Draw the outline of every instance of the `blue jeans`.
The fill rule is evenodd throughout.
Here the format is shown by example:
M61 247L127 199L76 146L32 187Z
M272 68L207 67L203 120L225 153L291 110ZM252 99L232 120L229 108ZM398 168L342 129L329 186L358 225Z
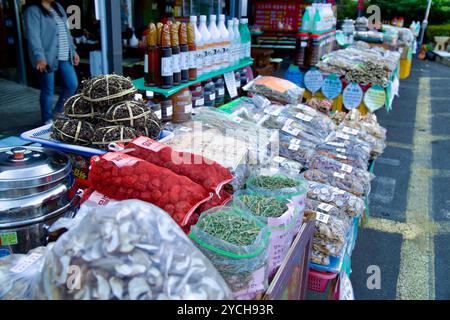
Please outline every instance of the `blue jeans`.
M75 70L70 61L59 61L58 70L61 80L61 91L55 109L58 112L62 112L65 101L69 98L74 95L78 86L78 81ZM41 91L40 94L40 101L42 122L45 122L53 119L53 113L52 109L54 93L55 72L51 72L45 73L37 72Z

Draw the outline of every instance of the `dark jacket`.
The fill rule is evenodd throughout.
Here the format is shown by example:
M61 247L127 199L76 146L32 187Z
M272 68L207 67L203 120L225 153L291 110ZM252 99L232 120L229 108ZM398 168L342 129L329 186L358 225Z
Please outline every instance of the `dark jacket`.
M56 21L52 15L44 15L38 6L29 6L24 13L24 18L29 50L29 57L33 66L36 66L39 60L45 60L49 67L50 71L54 71L58 69L58 29ZM69 39L68 39L70 51L70 60L73 64L73 57L76 53L76 48L69 30L66 26ZM62 6L58 2L56 4L63 15L63 19L67 22L67 15Z

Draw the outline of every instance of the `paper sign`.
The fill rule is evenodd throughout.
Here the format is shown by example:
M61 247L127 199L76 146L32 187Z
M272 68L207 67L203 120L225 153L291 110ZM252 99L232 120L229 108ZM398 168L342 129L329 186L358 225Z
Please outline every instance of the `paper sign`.
M291 141L291 144L289 146L289 150L296 151L298 151L300 147L300 146L299 144L295 144L294 142L294 145Z
M324 203L320 203L318 206L318 210L319 209L323 211L328 213L333 207L333 205L328 204Z
M345 174L343 173L334 172L333 175L333 176L341 179L345 179Z
M345 160L347 160L347 156L340 154L336 154L337 158Z
M363 91L360 86L356 83L355 83L348 84L343 93L343 101L345 108L350 110L358 108L362 101L363 97Z
M1 233L0 236L0 245L3 246L14 245L18 244L17 232L9 232L7 233Z
M355 300L353 288L350 280L346 272L341 272L340 277L340 285L339 300Z
M350 173L353 171L353 167L346 164L343 164L341 168L341 170L345 172Z
M342 91L342 84L340 80L337 76L336 74L331 74L326 78L324 80L322 86L322 92L327 99L334 99L339 96L339 95Z
M341 139L348 140L350 139L350 136L346 134L339 132L337 132L336 135L336 137Z
M238 96L236 82L236 80L234 72L224 73L224 78L226 86L231 98L234 98Z
M368 109L372 112L373 112L381 108L385 104L386 100L386 92L381 86L377 85L368 89L364 96L364 103L367 108Z
M287 159L279 156L277 156L273 158L273 160L275 163L279 163L280 164L282 163Z
M360 130L352 128L345 126L344 126L342 131L347 134L354 135L358 135L359 131Z
M305 86L313 95L318 91L319 91L322 86L323 81L323 77L321 73L321 72L316 69L312 69L306 73L304 77L304 80Z
M306 115L304 115L304 114L300 112L295 115L296 118L302 120L306 122L310 122L313 118L313 117Z

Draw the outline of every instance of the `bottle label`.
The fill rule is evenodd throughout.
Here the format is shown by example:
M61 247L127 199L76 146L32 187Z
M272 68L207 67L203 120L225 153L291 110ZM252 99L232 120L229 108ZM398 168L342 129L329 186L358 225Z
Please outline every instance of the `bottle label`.
M197 55L197 51L190 51L189 54L189 59L188 64L189 62L189 68L191 69L193 69L197 68L197 62L196 64Z
M172 66L174 74L175 73L179 73L181 71L180 64L180 54L175 54L172 56L173 62L173 66Z
M155 113L159 120L160 119L161 121L162 117L162 111L160 110L156 111L155 112Z
M161 76L173 76L172 65L173 60L172 57L162 57L161 60Z
M167 117L171 117L173 113L173 107L167 107L166 110L166 115Z
M194 106L197 107L203 106L205 101L204 98L199 99L194 101Z
M203 67L204 72L208 72L210 71L213 51L211 47L206 46L205 50L204 51L204 59L203 57L204 65L204 69Z
M192 104L189 104L185 106L185 113L188 114L192 113Z
M218 88L218 96L223 96L225 93L225 89L224 88L220 88L219 90Z
M148 54L145 54L144 65L144 72L147 73L149 72L149 63Z
M248 58L252 57L251 56L251 42L248 42L246 45L246 53L245 57Z
M188 70L189 68L189 57L188 59L189 53L187 52L182 52L181 55L181 59L180 64L181 70Z

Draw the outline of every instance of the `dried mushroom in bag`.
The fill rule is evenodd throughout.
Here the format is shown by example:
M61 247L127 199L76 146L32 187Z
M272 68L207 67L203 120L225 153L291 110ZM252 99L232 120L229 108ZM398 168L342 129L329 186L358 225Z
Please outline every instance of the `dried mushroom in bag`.
M88 101L84 99L82 94L78 94L71 97L65 102L64 107L64 112L65 116L76 119L85 120L92 121L96 115L96 113L94 109L94 105Z
M94 132L92 141L92 145L96 147L104 150L108 150L109 143L118 143L125 144L142 135L142 133L132 128L127 127L123 126L110 126L108 127L97 127Z
M281 133L279 141L280 145L280 155L283 157L294 160L300 162L303 166L307 166L308 163L315 153L314 150L315 146L313 143L295 138L287 134Z
M108 107L117 102L125 100L131 100L136 90L132 83L131 79L115 74L111 74L109 75L103 75L97 76L83 82L83 95L86 100L103 107Z
M313 181L328 185L344 190L353 194L359 197L363 195L365 190L363 185L356 180L350 175L344 173L328 172L324 172L320 170L316 169L312 169L304 172L303 176L306 180Z
M94 134L94 129L92 125L88 122L82 120L62 118L59 118L54 121L51 137L59 141L72 144L85 146L90 145Z
M192 243L166 212L155 206L138 200L128 200L91 209L83 205L79 214L84 214L79 222L61 236L46 256L38 286L42 294L40 299L59 300L212 300L232 299L232 295L224 280L210 262ZM77 267L82 276L77 289L67 285L73 276L73 266Z
M252 81L243 88L244 90L260 94L272 100L279 101L283 103L289 103L293 104L300 103L302 100L304 92L304 89L299 87L293 83L287 80L271 76L259 76Z
M308 181L308 189L307 198L331 204L342 210L352 217L360 217L364 212L365 208L365 204L363 199L343 190L329 185L316 182L312 181Z
M312 250L311 252L311 256L310 261L313 263L326 266L330 265L330 260L329 256L321 252L316 250Z

